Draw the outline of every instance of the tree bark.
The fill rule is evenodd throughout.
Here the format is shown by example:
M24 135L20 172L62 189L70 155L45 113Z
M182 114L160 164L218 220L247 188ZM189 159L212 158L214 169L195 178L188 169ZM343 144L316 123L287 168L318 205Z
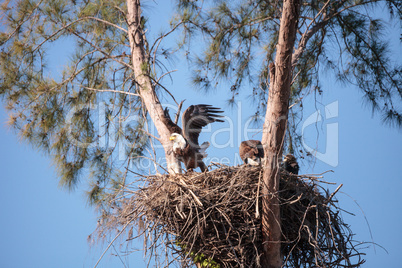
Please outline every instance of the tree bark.
M161 118L164 117L164 113L163 108L157 96L148 72L149 63L146 57L146 53L144 43L144 36L145 34L141 26L141 13L140 0L127 0L127 5L128 11L127 15L129 40L131 49L132 64L133 66L135 77L135 81L139 88L139 92L143 102L158 132L160 141L165 151L168 172L172 174L180 172L180 164L172 152L172 145L169 139L170 133L165 124L163 123Z
M287 123L290 92L290 87L292 79L292 56L297 30L297 25L300 7L300 0L285 0L283 4L283 8L276 54L275 63L270 65L270 86L263 132L262 142L265 154L263 180L264 184L262 190L262 230L263 246L262 267L273 268L278 268L282 266L281 245L281 224L279 200L279 188L280 178L279 161L281 158Z

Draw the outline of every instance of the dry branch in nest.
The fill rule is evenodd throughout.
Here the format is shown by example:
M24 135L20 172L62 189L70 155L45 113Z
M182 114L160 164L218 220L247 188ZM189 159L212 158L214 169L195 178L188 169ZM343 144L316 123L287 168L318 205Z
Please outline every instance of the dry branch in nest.
M260 258L262 253L261 238L261 210L262 168L244 165L235 167L225 166L206 173L197 173L143 177L143 186L131 189L125 188L125 197L116 211L107 217L108 221L101 229L101 233L129 224L137 224L145 242L144 246L149 255L161 256L161 249L172 252L175 259L181 261L183 266L190 266L194 260L210 267L260 267ZM323 188L316 177L297 176L283 171L281 176L280 193L282 229L282 253L284 257L284 267L357 267L364 262L355 246L352 233L347 224L343 222L334 196L336 191L331 194ZM169 260L164 263L169 266Z

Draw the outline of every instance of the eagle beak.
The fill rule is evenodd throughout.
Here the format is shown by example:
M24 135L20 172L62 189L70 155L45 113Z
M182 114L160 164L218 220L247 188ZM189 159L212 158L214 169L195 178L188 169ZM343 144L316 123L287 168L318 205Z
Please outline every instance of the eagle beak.
M175 140L175 137L174 136L170 136L169 140L170 138L170 142L171 141Z

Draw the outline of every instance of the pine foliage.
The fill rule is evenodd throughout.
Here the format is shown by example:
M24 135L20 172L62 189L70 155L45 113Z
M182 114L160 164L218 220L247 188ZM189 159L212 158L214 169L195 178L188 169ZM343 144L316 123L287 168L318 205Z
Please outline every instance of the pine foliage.
M73 190L83 178L87 178L89 204L107 207L102 212L118 210L125 198L120 195L127 190L126 176L129 165L146 157L150 148L147 113L139 96L131 61L126 16L126 1L120 0L101 1L97 0L18 0L3 2L0 6L0 95L10 113L9 123L23 139L52 156L60 177L60 185ZM333 71L341 81L354 84L361 89L367 102L375 112L382 114L385 122L402 127L402 93L401 64L395 61L384 33L385 27L382 20L372 16L371 8L376 8L380 1L372 0L363 1L359 0L323 1L303 1L294 56L291 105L300 104L304 96L309 93L323 94L320 75L324 69ZM206 39L207 44L201 54L187 53L188 58L198 67L194 70L193 81L200 88L206 90L216 86L223 79L231 82L229 103L233 105L239 92L248 85L252 87L251 95L257 103L256 117L265 113L267 100L269 64L275 57L282 6L282 1L260 0L224 1L220 0L210 1L176 0L178 13L171 23L172 32L181 26L183 30L182 48L193 45L193 37ZM164 88L160 83L164 69L155 67L159 60L157 56L160 50L164 58L172 52L159 48L160 42L166 35L161 35L149 46L146 42L147 62L140 67L153 81L155 89ZM291 112L287 143L289 151L296 150L299 138L296 133L301 106L295 105ZM64 43L70 59L58 70L49 70L49 59L55 56L51 48ZM399 0L381 1L396 21L402 19L402 8ZM146 31L147 19L143 18L141 28Z
M83 177L88 178L90 203L98 202L105 196L104 189L114 181L121 181L124 177L124 171L121 167L128 166L143 156L149 140L144 133L147 122L147 118L138 95L131 64L126 21L126 1L119 0L105 1L65 1L39 0L5 1L1 6L1 20L3 25L0 35L0 94L5 103L10 115L9 124L17 130L23 140L27 140L36 147L51 155L60 176L60 185L69 189L75 188ZM69 59L60 70L49 70L47 63L50 57L59 57L52 52L51 56L49 50L56 44L70 51Z
M309 94L323 94L321 73L331 70L341 82L350 83L362 90L365 99L372 109L382 115L385 123L402 127L402 112L400 104L402 100L402 90L401 63L396 61L385 36L386 28L383 24L387 14L396 21L401 20L402 8L400 1L391 0L381 1L318 1L304 1L301 10L297 36L293 56L293 76L289 120L287 145L289 151L301 149L297 127L301 120L303 98ZM257 104L254 118L265 114L267 101L266 96L269 89L268 69L269 63L274 62L283 1L199 1L177 0L177 18L186 22L183 33L183 44L192 45L198 37L207 43L206 48L197 55L189 54L189 58L197 67L193 75L193 82L201 89L207 90L217 85L222 79L231 83L229 103L234 103L241 89L248 91ZM384 15L374 11L380 8L385 9Z

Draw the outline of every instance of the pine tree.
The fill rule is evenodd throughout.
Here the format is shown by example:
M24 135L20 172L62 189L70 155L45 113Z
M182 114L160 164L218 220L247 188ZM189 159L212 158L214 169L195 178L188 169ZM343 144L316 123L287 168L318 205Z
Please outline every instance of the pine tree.
M124 183L127 173L127 168L145 157L153 149L149 139L155 139L162 143L167 153L170 149L169 132L159 119L163 112L157 93L164 89L160 81L165 71L153 56L158 46L149 47L145 34L146 30L146 20L141 14L140 1L54 1L46 0L38 1L22 0L20 1L5 1L1 6L3 27L0 36L1 55L0 76L0 93L10 113L9 124L14 127L22 138L52 156L60 177L60 185L69 189L74 189L82 178L88 178L90 204L108 200L113 192L118 190ZM59 74L47 69L47 51L55 42L66 42L72 46L74 50L72 57ZM172 154L166 154L168 171L179 164ZM156 127L159 137L149 133L150 118Z
M110 204L125 182L129 165L143 158L152 147L151 139L157 139L164 147L168 172L180 164L170 152L169 133L159 119L164 112L159 100L160 95L167 89L160 83L167 71L158 65L157 53L162 36L150 43L147 39L147 19L141 14L141 0L82 1L52 0L20 0L1 3L0 62L0 93L10 113L10 123L22 138L51 155L59 172L61 185L70 189L76 187L83 174L89 174L89 199L91 203ZM335 73L341 81L355 83L375 111L383 115L385 121L398 126L402 126L402 116L399 105L402 97L400 64L393 61L387 42L383 37L383 22L370 10L379 5L386 6L391 16L396 20L402 19L401 2L396 0L338 1L299 1L295 0L275 1L201 1L177 0L178 14L170 30L183 29L183 46L200 32L207 41L205 51L193 61L199 66L194 72L194 83L205 89L211 88L218 79L227 79L232 82L230 103L234 102L239 91L250 85L259 104L256 115L266 113L263 140L267 157L263 178L267 186L262 192L277 193L279 157L283 150L292 151L299 147L295 126L297 122L297 111L288 117L289 107L296 103L301 103L307 91L321 93L320 76L323 66ZM273 194L264 203L265 263L267 267L280 267L280 223L277 197ZM51 76L47 67L47 51L52 44L61 40L72 44L75 52L60 74ZM148 125L152 122L156 127L159 137L149 133Z

